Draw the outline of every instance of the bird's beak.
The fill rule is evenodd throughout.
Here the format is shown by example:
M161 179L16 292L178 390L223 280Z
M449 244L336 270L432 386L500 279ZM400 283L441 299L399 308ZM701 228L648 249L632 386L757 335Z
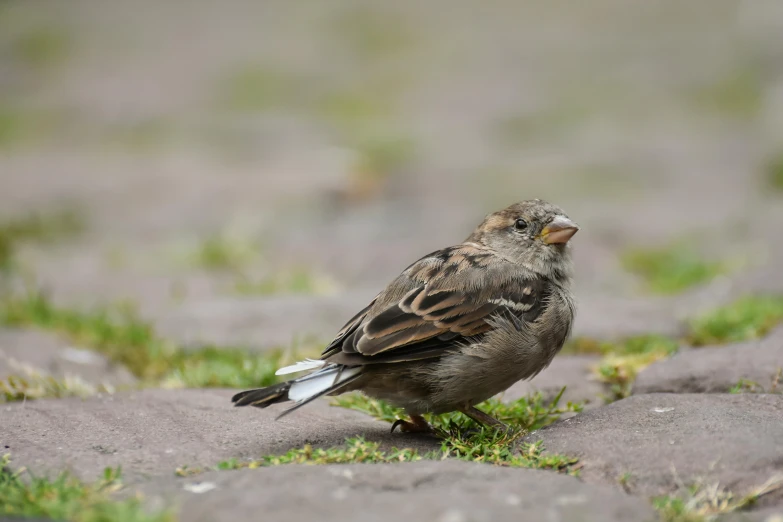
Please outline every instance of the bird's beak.
M541 237L546 244L566 244L570 239L579 229L576 223L563 216L557 216L541 231Z

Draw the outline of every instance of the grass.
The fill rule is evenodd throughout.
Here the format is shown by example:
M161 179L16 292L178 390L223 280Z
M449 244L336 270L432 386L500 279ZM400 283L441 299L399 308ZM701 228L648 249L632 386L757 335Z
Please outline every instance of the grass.
M347 438L345 445L326 449L314 448L308 443L302 448L295 448L282 455L271 455L251 460L241 460L233 458L219 463L212 468L192 468L188 466L182 466L177 469L175 474L182 477L191 476L212 470L226 470L251 469L288 464L310 464L315 465L357 463L386 463L409 462L434 458L434 453L420 455L415 449L400 449L394 448L389 451L380 451L380 443L367 441L362 437Z
M234 289L237 294L244 295L312 294L319 294L328 293L335 288L335 283L326 277L318 275L302 266L268 276L258 280L253 280L247 276L239 276L234 284Z
M257 241L245 238L235 237L227 233L219 233L205 238L198 244L190 256L193 264L197 267L212 271L237 272L256 259L262 248L261 244Z
M738 496L731 492L721 489L718 484L708 485L697 483L686 488L681 486L681 494L660 496L653 499L653 505L659 512L661 522L705 522L715 520L716 517L748 508L758 501L761 497L783 488L783 476L775 476L762 485L755 488L743 496Z
M779 388L781 380L783 376L783 368L778 368L776 373L772 377L771 382L769 386L764 386L754 381L744 379L740 379L728 392L732 394L753 393L778 394L783 393L783 390Z
M599 350L604 356L594 371L596 378L608 386L608 394L604 398L607 403L630 396L632 386L638 372L652 363L670 356L677 352L679 346L676 341L666 337L655 335L633 336L617 343L599 343Z
M328 293L336 286L329 278L317 274L305 267L299 266L279 271L254 280L247 272L247 267L258 260L263 249L262 244L258 241L229 234L224 232L210 236L202 240L188 256L189 264L201 269L233 276L232 292L241 295L313 294Z
M344 446L325 449L315 448L308 444L298 449L293 449L282 455L276 456L270 455L257 460L244 462L233 459L219 463L216 469L225 470L294 464L334 464L357 463L385 463L408 462L420 460L426 458L413 449L400 449L394 448L389 451L380 451L380 443L367 441L362 437L348 438Z
M189 388L220 387L241 388L271 385L280 381L274 372L280 367L291 362L291 355L279 350L263 354L254 354L243 349L210 346L193 351L179 352L173 357L171 368L161 380L164 387L185 387Z
M397 408L384 401L372 398L357 392L358 393L345 394L334 397L331 404L338 407L358 411L379 420L391 423L403 416L404 412L402 408Z
M364 86L363 90L334 90L317 99L312 109L323 122L335 132L337 141L341 145L351 150L356 156L350 167L351 185L348 196L359 200L372 198L378 192L383 181L411 165L416 158L416 145L414 139L403 130L393 119L397 98L394 86L389 83L385 83L379 86Z
M557 420L562 414L581 411L582 405L568 402L565 406L558 405L565 389L564 387L559 394L549 404L545 404L541 393L506 403L495 397L476 406L488 414L520 431L530 431L538 429ZM379 420L392 423L397 419L405 417L402 409L396 408L383 401L357 393L335 397L331 405L362 412ZM439 415L429 415L429 421L433 427L444 435L483 428L464 414L455 412Z
M18 109L0 103L0 150L8 148L12 145L24 140L29 135L29 123L22 112Z
M505 433L495 430L482 429L477 433L465 435L464 432L456 432L443 441L440 454L442 458L452 458L501 466L534 469L545 469L565 473L572 475L577 475L580 468L577 458L560 454L544 453L544 448L541 441L532 444L524 443L517 447L516 443L523 432Z
M763 81L757 69L745 68L733 71L717 82L713 84L700 89L693 93L693 101L703 108L718 114L734 116L741 118L748 118L756 116L761 109L763 101Z
M261 112L287 106L299 100L302 95L302 82L289 74L276 70L256 65L248 65L241 68L225 80L221 90L222 105L231 110L241 112Z
M120 501L111 500L110 495L121 488L120 469L107 468L101 478L93 483L85 483L65 472L53 479L33 475L22 469L14 472L9 469L10 457L6 454L0 461L0 497L3 501L0 505L0 518L9 517L36 517L75 522L156 522L173 521L174 517L167 512L149 513L143 507L138 497Z
M11 44L11 51L13 58L19 62L37 70L40 70L63 63L71 53L73 44L72 40L67 32L60 28L49 26L41 26L19 35Z
M359 157L356 173L361 179L383 179L401 170L411 164L415 156L415 149L414 142L410 138L400 134L386 132L375 135L364 136L357 140L354 145Z
M315 465L364 463L387 464L425 460L443 460L449 458L502 466L553 470L576 475L578 471L578 459L557 454L544 454L542 443L515 445L522 432L504 433L494 430L481 429L477 432L466 434L453 433L443 440L440 449L422 454L411 448L393 448L387 451L381 451L379 442L368 441L362 437L348 438L343 446L328 448L313 448L309 443L302 448L295 448L282 455L271 455L251 460L231 459L221 462L211 469L222 470L253 469L257 468L290 464L300 464ZM196 475L210 469L183 467L176 469L176 475L184 477Z
M317 103L315 109L320 117L342 131L350 131L368 130L376 126L378 122L387 120L393 116L392 105L389 100L380 98L376 93L372 96L367 92L362 92L351 90L335 90L324 95Z
M683 244L678 243L662 247L646 249L634 249L627 252L622 256L621 261L625 269L642 278L650 291L661 294L672 294L680 292L686 289L706 283L727 270L725 263L705 259Z
M83 398L101 393L113 393L114 389L107 385L93 385L77 377L66 377L62 379L58 379L30 367L23 366L18 368L16 373L0 379L0 402L7 402L49 398L79 397Z
M603 354L603 347L607 344L596 339L588 337L571 337L565 344L561 350L560 354L577 355L586 355Z
M379 191L383 181L409 167L416 159L416 145L414 140L396 125L389 121L389 107L392 102L389 98L377 100L353 93L338 93L327 99L319 111L323 120L336 131L339 143L353 151L355 158L349 167L351 178L350 196L356 199L369 199Z
M768 183L771 188L776 191L783 191L783 151L770 159L766 168L766 174Z
M24 146L52 140L56 137L61 139L62 134L66 131L69 115L66 110L47 107L26 106L20 103L14 103L10 100L0 100L0 151L11 150Z
M541 444L524 444L518 447L516 443L522 435L552 423L565 413L581 411L581 405L568 403L564 406L559 405L564 389L547 405L540 393L507 403L497 399L488 400L477 406L483 411L508 425L510 431L498 430L482 426L463 414L458 412L428 416L429 421L441 439L440 451L424 455L395 450L387 457L390 461L409 460L422 458L433 459L453 458L504 466L549 469L575 474L578 470L577 459L557 454L544 454ZM403 410L392 406L385 402L356 393L334 397L332 405L359 411L379 420L391 423L404 416ZM292 457L288 454L275 463L288 463ZM346 457L345 462L357 462Z
M627 397L631 394L631 389L636 376L641 370L654 362L670 356L677 352L679 346L676 340L664 336L654 335L643 335L628 338L615 342L603 342L592 338L578 337L571 339L564 347L562 351L566 354L580 354L603 355L601 361L594 367L593 372L595 378L607 386L607 394L604 398L607 403Z
M757 339L764 336L783 320L783 296L746 296L694 319L690 321L690 331L686 340L693 346L699 346L731 343Z
M291 362L297 355L294 350L277 350L258 355L240 348L207 346L196 349L187 349L158 336L151 324L141 319L133 308L127 306L81 311L56 306L41 292L33 292L22 296L9 297L0 303L0 325L16 327L33 327L59 333L78 345L98 351L117 363L123 364L135 375L146 383L155 383L173 387L248 387L268 385L278 381L274 373L279 366Z
M50 243L77 235L85 229L84 216L75 209L62 209L49 213L32 213L0 223L0 270L8 270L12 268L18 248L24 244L39 243Z
M414 38L412 30L403 18L393 12L380 12L373 8L353 8L340 11L333 21L333 29L347 49L363 62L367 62L375 64L407 50L412 46Z
M230 293L241 295L317 294L330 293L336 286L336 282L304 266L294 266L267 274L262 277L256 278L248 272L253 263L260 263L263 246L260 241L244 236L222 232L205 238L201 241L184 257L187 265L212 272L219 273L231 276L233 280Z
M595 369L594 374L600 382L604 383L607 388L607 394L603 397L606 403L613 402L630 396L633 384L639 372L651 364L666 357L666 354L652 352L648 354L620 355L612 355L605 357Z
M575 354L599 354L604 356L594 370L595 377L606 385L608 393L605 397L607 403L630 396L632 386L638 372L654 362L669 357L678 351L678 341L663 336L647 335L633 337L617 342L603 342L589 338L573 338L563 349L564 353ZM738 342L761 338L783 320L783 296L747 296L725 306L720 307L690 321L688 331L681 343L693 346L713 345ZM742 382L735 386L734 393L751 391L755 388L754 383Z

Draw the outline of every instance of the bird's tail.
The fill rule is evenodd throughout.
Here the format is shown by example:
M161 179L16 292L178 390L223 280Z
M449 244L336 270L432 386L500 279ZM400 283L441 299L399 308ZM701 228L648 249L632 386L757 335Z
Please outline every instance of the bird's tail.
M263 408L276 403L288 401L294 401L295 405L281 413L278 417L279 418L322 396L338 390L359 377L361 370L360 366L350 368L340 365L330 365L308 375L295 379L263 388L244 391L235 395L232 400L235 406L252 406Z

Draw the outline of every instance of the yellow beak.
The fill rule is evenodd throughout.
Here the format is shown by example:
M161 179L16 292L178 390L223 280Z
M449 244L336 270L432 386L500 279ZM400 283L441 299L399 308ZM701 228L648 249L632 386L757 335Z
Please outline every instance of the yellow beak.
M557 216L541 231L541 237L546 244L566 244L570 239L579 229L578 225L564 216Z

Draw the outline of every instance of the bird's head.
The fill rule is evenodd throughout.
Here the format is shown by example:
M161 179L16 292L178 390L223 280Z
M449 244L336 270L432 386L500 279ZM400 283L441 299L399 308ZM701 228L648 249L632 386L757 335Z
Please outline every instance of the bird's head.
M534 273L556 280L567 279L572 271L569 241L580 228L559 207L539 199L519 202L487 216L466 241L478 243L493 249L499 254L512 262L521 264Z

